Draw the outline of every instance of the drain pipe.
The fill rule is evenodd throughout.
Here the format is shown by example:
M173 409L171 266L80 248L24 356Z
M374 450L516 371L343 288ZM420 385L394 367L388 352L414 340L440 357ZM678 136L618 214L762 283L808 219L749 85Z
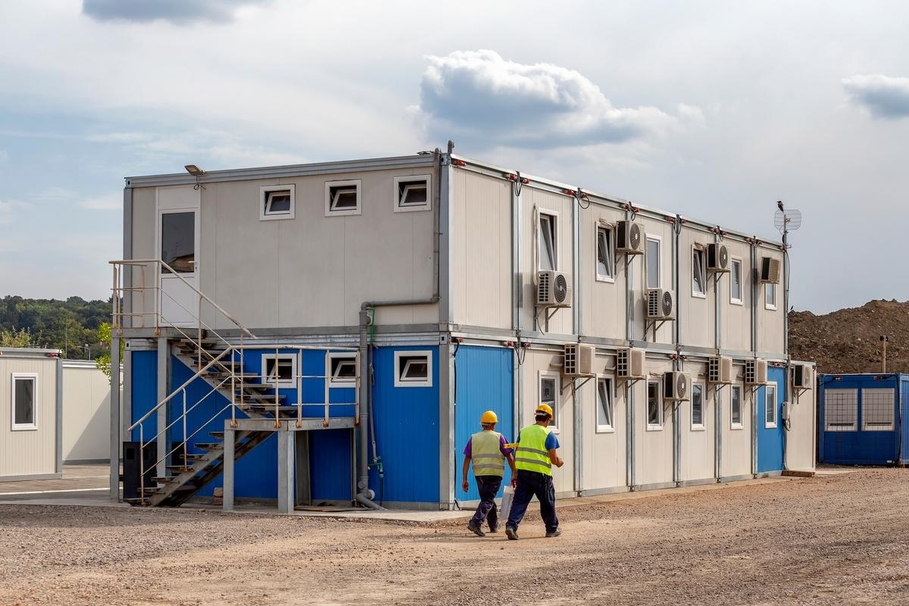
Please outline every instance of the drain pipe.
M715 409L715 440L714 444L715 452L715 475L717 482L721 482L722 464L722 423L721 384L717 383L714 387ZM720 274L714 274L714 299L715 321L714 325L716 354L719 359L722 348L722 311L720 285ZM721 243L723 239L723 233L718 225L715 231L715 240L718 257ZM709 361L708 363L708 376L709 374Z
M759 295L758 282L759 270L757 264L758 256L756 236L749 239L751 247L751 348L753 357L757 359L757 321L758 299ZM758 443L757 438L758 427L757 406L757 389L752 387L750 391L752 408L751 449L751 468L752 476L756 478L758 473L757 454Z
M681 215L676 215L672 230L672 262L673 286L676 296L676 317L673 328L673 341L676 352L672 370L683 371L681 349L681 320L682 316L681 309L681 296L679 271L680 267L680 255L681 239L680 235L683 221ZM681 435L681 401L674 399L672 404L673 436L673 481L676 487L681 486L682 482L681 461L682 456Z

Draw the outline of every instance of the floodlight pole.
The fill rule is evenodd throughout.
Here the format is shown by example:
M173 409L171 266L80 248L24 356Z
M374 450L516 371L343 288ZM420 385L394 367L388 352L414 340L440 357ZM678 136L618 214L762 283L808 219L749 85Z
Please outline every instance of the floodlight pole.
M887 358L887 344L890 338L886 335L881 335L880 338L882 346L882 368L881 372L886 374L887 370L886 364Z

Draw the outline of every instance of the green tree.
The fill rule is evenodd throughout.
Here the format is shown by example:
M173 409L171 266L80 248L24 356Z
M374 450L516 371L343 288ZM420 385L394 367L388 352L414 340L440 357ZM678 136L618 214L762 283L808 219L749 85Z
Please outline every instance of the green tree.
M27 328L23 328L18 331L4 329L0 329L0 347L21 348L26 348L31 346L31 335Z
M112 381L111 362L110 348L112 340L111 325L105 322L100 325L97 332L98 341L107 348L104 352L96 356L95 361L97 368L101 370L107 377L110 383ZM119 357L122 362L125 345L123 340L119 340Z

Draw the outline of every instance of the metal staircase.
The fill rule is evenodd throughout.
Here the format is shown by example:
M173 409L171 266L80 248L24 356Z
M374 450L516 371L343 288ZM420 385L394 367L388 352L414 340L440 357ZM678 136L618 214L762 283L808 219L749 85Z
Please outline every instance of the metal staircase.
M302 431L327 428L356 428L359 412L358 398L352 403L356 412L352 418L332 417L329 413L331 383L329 353L347 350L359 360L356 348L246 344L245 337L257 339L253 334L192 285L184 281L186 287L196 294L195 311L179 307L195 319L192 327L183 329L163 316L161 299L166 295L158 286L161 272L169 272L182 280L170 267L158 260L114 261L114 313L112 327L121 333L127 320L130 327L144 329L153 323L154 335L159 336L163 326L173 334L168 340L169 353L195 373L126 430L133 440L138 436L139 462L138 497L124 497L125 502L142 506L180 506L225 470L233 475L233 464L277 431ZM302 368L303 350L318 350L325 354L325 374L305 377L300 371L293 379L297 387L297 401L288 406L285 394L279 392L278 369L276 361L274 382L264 380L263 373L248 373L244 363L246 354L260 354L290 350L297 357ZM203 321L202 303L207 304L218 317L225 318L236 327L237 338L230 342ZM324 402L303 402L302 381L314 379L324 381ZM159 450L157 460L146 466L143 455L147 445L154 442L170 446ZM303 405L324 405L324 416L303 419ZM198 386L200 378L210 388L203 396L189 398L187 390L190 385ZM145 428L164 416L168 419L154 436L145 436ZM128 271L141 277L138 284L129 285L122 280ZM140 305L145 300L155 301L153 309L147 312ZM152 466L166 473L151 478L147 472ZM145 273L152 273L155 277L152 285L146 285ZM133 303L123 306L125 294L132 294ZM193 441L198 435L208 435L212 441ZM356 377L355 399L359 393L359 377ZM202 452L188 452L187 443ZM234 443L225 443L226 432ZM192 425L188 420L190 413L195 416ZM206 421L196 422L200 415ZM177 408L182 399L182 412ZM225 461L227 451L231 460Z

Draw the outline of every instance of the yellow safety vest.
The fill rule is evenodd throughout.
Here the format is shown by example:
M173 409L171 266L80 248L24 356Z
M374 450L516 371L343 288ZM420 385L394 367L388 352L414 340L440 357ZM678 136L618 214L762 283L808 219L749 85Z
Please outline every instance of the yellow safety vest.
M471 455L473 472L475 476L504 476L504 456L500 453L501 433L485 430L471 435Z
M546 440L550 432L549 429L537 424L533 424L521 430L517 451L515 455L516 469L532 471L552 476L551 463L546 445Z

